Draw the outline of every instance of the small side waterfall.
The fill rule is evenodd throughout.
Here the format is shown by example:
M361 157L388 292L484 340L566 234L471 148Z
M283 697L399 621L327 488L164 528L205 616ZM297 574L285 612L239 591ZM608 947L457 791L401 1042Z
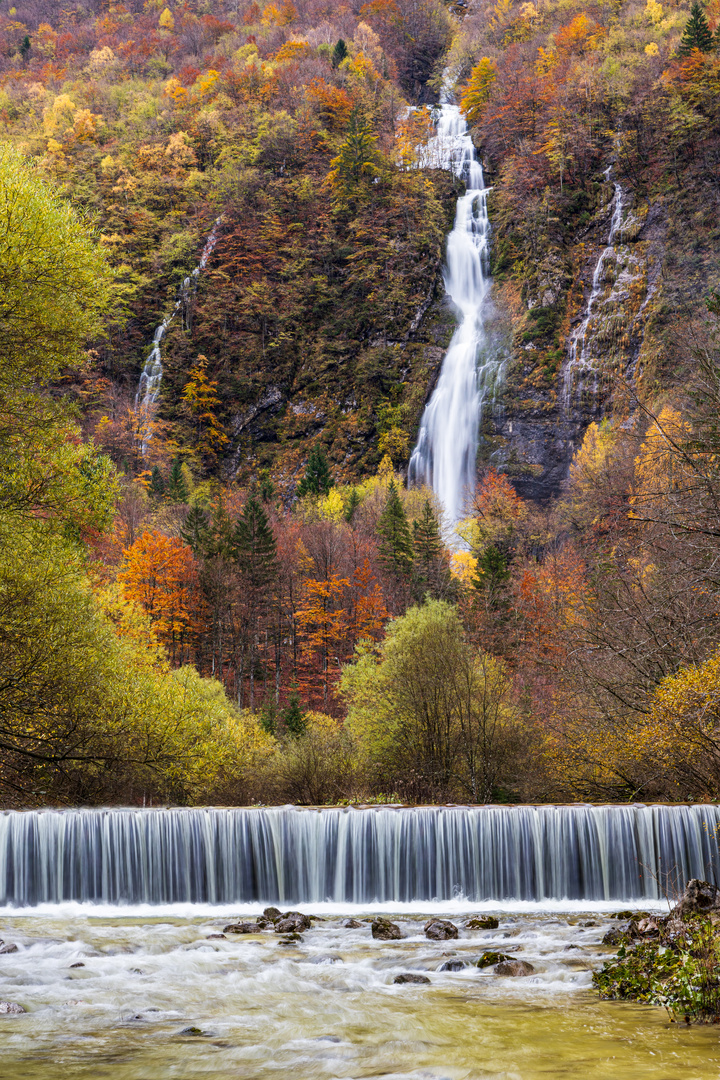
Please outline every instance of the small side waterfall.
M219 228L222 218L218 216L204 246L198 265L183 281L180 287L177 300L172 310L155 330L151 349L141 373L135 400L135 406L140 422L140 437L142 453L144 455L150 438L149 423L153 406L157 399L161 385L163 372L161 350L161 343L171 323L179 311L183 312L184 328L190 329L187 318L188 307L191 296L195 291L200 273L204 270L217 241Z
M575 388L576 380L582 380L588 372L592 371L597 391L597 372L593 363L593 359L588 353L590 334L590 325L597 313L596 309L597 301L603 286L603 277L606 261L614 254L616 237L622 223L624 193L620 183L614 183L611 221L607 244L601 253L594 269L591 292L587 302L584 318L570 336L568 361L564 373L561 397L564 408L569 408ZM610 169L605 174L608 180Z
M132 810L128 809L10 812L0 815L0 904L21 906L69 900L112 903L239 902L307 903L328 900L347 903L452 899L461 894L469 900L545 900L622 901L662 897L666 876L673 887L694 876L720 882L720 856L718 852L719 806L625 806L449 807L312 810L293 808Z
M408 478L411 483L427 483L436 492L444 507L446 525L454 525L462 518L468 499L474 491L478 432L484 402L491 391L500 365L496 359L489 360L478 370L478 358L484 339L483 310L489 289L487 265L489 230L487 191L467 125L457 106L446 102L441 105L436 137L428 150L441 167L452 171L467 182L466 192L458 200L454 227L448 238L444 282L446 291L458 311L459 322L444 359L437 385L423 415L417 442L410 460Z

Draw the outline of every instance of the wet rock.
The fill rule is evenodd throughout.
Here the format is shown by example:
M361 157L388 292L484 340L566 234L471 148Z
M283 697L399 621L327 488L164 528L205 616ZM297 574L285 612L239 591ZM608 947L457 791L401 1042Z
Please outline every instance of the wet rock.
M430 984L431 980L426 976L416 973L403 973L396 976L393 981L394 984Z
M26 1011L20 1004L8 1001L0 1001L0 1014L5 1015L17 1015L25 1013Z
M506 961L515 961L515 957L501 952L493 951L485 951L475 963L475 966L481 969Z
M191 1026L184 1029L180 1032L180 1035L185 1036L199 1037L205 1034L199 1027Z
M713 913L720 913L720 887L698 879L690 879L677 905L670 911L670 920L682 920L694 915L707 915Z
M207 936L206 940L226 940L226 937L224 933L214 933Z
M282 918L274 923L274 931L279 934L298 933L311 928L311 921L309 917L299 912L288 912L283 915Z
M344 963L343 958L336 954L326 954L315 957L310 960L310 963L318 965L330 965L340 963Z
M633 920L630 925L629 932L633 937L644 939L658 937L661 931L660 920L649 917L638 920Z
M615 928L608 931L602 938L602 944L612 946L618 946L629 941L628 931L628 927L624 927L622 928Z
M84 968L85 966L86 965L82 962L76 962L70 965L71 970L72 969L79 968Z
M264 909L261 917L273 923L282 917L280 910L271 906Z
M580 928L588 928L595 927L599 924L592 920L586 920L588 921L583 921L578 924Z
M302 934L295 932L291 932L280 938L278 944L281 946L290 946L303 941Z
M431 940L446 940L457 939L459 934L458 929L452 922L446 920L434 919L427 922L424 927L425 936Z
M231 933L236 934L250 934L257 933L258 929L256 923L233 923L224 927L223 934Z
M629 920L635 917L636 913L631 910L625 910L619 912L613 913L610 917L614 919L625 920ZM636 914L640 917L645 917L648 913L641 912Z
M533 974L535 970L532 964L522 960L513 959L500 962L493 969L495 974L502 976L524 977Z
M465 925L467 929L475 930L486 929L497 929L499 925L499 920L493 916L478 916L470 919Z
M349 929L357 929L363 927L363 923L355 919L350 918L343 921L342 926Z
M3 944L0 948L0 954L10 954L18 952L18 946L15 944Z
M371 927L372 937L378 940L398 940L403 938L403 934L397 925L384 918L377 918L372 921Z
M456 972L464 969L467 965L465 961L457 959L445 961L437 970L440 972Z
M575 944L569 944L564 947L564 951L578 950L581 947Z

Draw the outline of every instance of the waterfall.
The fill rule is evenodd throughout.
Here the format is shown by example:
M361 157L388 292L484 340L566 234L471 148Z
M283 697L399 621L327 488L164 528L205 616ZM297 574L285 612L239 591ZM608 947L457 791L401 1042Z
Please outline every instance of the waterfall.
M448 237L444 286L458 313L458 324L443 362L438 382L422 418L418 439L410 460L408 477L411 483L426 483L434 489L444 507L445 523L452 526L462 518L468 499L474 491L479 426L484 402L491 391L500 366L497 360L489 359L478 369L478 357L485 338L483 310L489 289L487 266L489 223L487 211L487 191L467 125L457 106L445 101L440 108L437 135L431 142L429 153L441 167L452 171L466 182L466 192L458 199L454 226Z
M594 370L591 358L588 354L588 332L591 321L596 313L596 303L602 289L605 264L607 260L615 251L615 239L622 222L623 204L623 190L619 183L614 183L614 190L610 229L607 242L597 261L593 274L591 292L586 305L584 318L570 336L569 359L565 370L561 397L565 409L569 408L572 398L575 379L589 370ZM604 173L609 181L610 168ZM597 374L595 370L596 389L597 391Z
M720 808L711 806L630 806L451 807L347 809L274 808L137 810L123 809L9 812L0 815L0 904L29 905L70 900L113 903L228 902L258 901L291 904L329 900L348 903L452 899L461 894L469 900L631 900L662 897L665 876L681 888L691 876L720 881L717 831L720 826Z
M199 262L190 275L184 278L178 292L178 298L172 310L155 330L151 350L144 365L140 378L135 400L135 407L140 419L141 432L140 437L142 454L145 455L151 434L148 428L153 406L157 400L163 375L161 348L162 340L178 311L183 310L184 328L189 329L188 306L191 295L196 291L199 275L205 268L217 241L218 231L222 218L218 216L203 248Z

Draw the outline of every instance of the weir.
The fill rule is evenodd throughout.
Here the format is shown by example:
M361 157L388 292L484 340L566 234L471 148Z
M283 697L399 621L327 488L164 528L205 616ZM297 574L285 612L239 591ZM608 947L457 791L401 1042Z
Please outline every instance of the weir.
M116 809L9 812L0 815L0 904L18 906L67 901L164 904L181 902L214 903L263 901L290 904L329 901L352 903L450 899L550 901L554 900L621 901L663 897L665 888L697 876L720 883L720 808L712 806L630 806L442 807L350 809L301 809L293 807L221 809Z

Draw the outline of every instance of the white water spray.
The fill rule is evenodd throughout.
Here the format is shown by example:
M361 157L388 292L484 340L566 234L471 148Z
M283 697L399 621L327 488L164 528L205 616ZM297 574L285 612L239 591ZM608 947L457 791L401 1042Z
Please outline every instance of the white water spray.
M430 485L443 503L445 524L452 527L461 519L474 489L479 426L484 404L493 388L500 364L496 359L488 360L478 369L478 357L484 341L484 307L490 286L487 262L489 231L486 187L467 125L457 105L445 102L441 105L437 133L429 148L429 156L437 167L451 170L467 184L466 192L458 200L454 226L448 238L444 282L446 291L458 311L459 323L444 359L438 382L422 418L418 440L409 463L409 482Z
M161 350L161 343L170 325L178 312L182 310L185 329L189 329L189 321L186 317L190 298L197 288L197 282L201 271L205 269L209 258L216 244L222 217L218 217L204 246L198 265L183 281L180 287L177 300L172 310L155 330L151 351L144 365L140 378L135 401L135 406L140 422L141 451L144 457L152 434L150 430L150 417L159 393L163 372Z
M602 288L604 270L607 259L615 253L615 239L622 223L623 203L623 190L619 183L615 183L612 204L611 223L607 243L598 260L593 274L591 291L587 304L584 318L571 335L569 346L569 358L563 379L562 400L566 410L570 404L576 379L582 379L585 374L592 369L597 383L597 373L592 360L588 353L588 341L590 324L596 314L596 304ZM609 168L605 175L609 179Z

